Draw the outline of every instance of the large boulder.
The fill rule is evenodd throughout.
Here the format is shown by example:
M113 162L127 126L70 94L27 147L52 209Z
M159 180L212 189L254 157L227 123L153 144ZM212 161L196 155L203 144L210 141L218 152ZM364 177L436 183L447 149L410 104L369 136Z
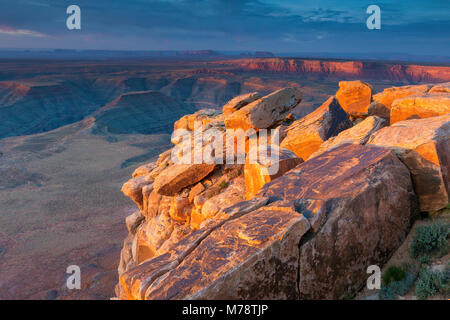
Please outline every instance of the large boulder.
M182 189L186 187L194 184L202 179L212 172L216 166L215 162L211 164L202 163L200 164L176 164L168 167L157 176L154 182L153 187L156 192L162 195L173 196Z
M301 102L302 96L300 89L293 87L288 87L276 91L244 106L238 110L225 117L225 125L227 129L237 129L239 128L244 130L253 129L261 129L268 128L278 123L288 115L289 111L299 104Z
M351 117L356 118L363 118L367 116L369 107L372 101L373 90L370 84L363 82L359 80L353 81L339 81L339 89L336 95L337 100L341 106Z
M349 129L340 132L337 136L329 138L329 139L321 144L319 149L309 157L312 158L328 150L330 150L344 144L358 144L362 145L366 143L372 134L388 124L385 119L375 116L369 116L364 120Z
M283 176L264 186L256 196L268 197L273 201L295 201L297 210L309 218L314 233L300 243L299 270L299 297L303 299L335 299L356 292L366 283L367 277L366 269L370 265L383 265L401 244L406 236L413 218L417 212L417 203L408 169L389 149L357 145L344 145L322 154L301 164Z
M369 139L368 144L391 148L410 170L414 182L415 190L420 202L420 209L423 211L433 211L438 210L444 207L449 203L450 156L450 114L444 116L398 122L389 127L385 127L377 132Z
M229 101L223 106L222 111L225 116L227 116L240 109L246 105L256 100L260 99L263 96L257 92L251 92L253 93L249 93L238 96L234 98Z
M164 254L144 262L121 274L120 279L124 294L128 299L259 299L342 298L345 294L355 292L367 281L367 266L374 264L382 265L402 242L410 225L416 202L408 170L389 149L356 145L344 145L301 164L284 175L266 184L254 199L239 203L218 214L216 219L178 242Z
M414 95L422 95L428 92L432 85L424 84L426 85L413 85L397 87L392 87L384 89L381 93L373 94L373 101L369 107L369 115L375 115L389 120L390 116L390 112L393 101L402 98Z
M336 98L332 96L316 110L308 115L292 123L286 130L286 136L282 141L280 146L292 151L299 157L303 159L308 159L310 155L317 151L322 143L332 137L344 130L350 128L352 124L346 113L341 107Z
M270 153L277 152L276 163L270 159L271 154L264 152L260 154L258 148L253 148L249 154L253 154L255 160L254 163L250 163L249 158L251 157L247 157L247 161L244 168L245 186L246 199L250 199L267 183L279 177L299 164L303 162L303 159L298 157L291 151L287 149L272 146L269 151Z
M395 100L392 104L390 114L390 121L391 125L397 122L410 119L416 119L432 117L448 114L450 114L450 94L446 93L437 93L421 96L413 96Z

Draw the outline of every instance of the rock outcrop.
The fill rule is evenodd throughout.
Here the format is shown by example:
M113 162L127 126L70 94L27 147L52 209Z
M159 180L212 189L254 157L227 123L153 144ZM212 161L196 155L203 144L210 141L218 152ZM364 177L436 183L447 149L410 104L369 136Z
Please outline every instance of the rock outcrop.
M450 112L450 93L433 93L423 96L413 96L395 100L392 104L390 115L390 121L391 125L402 120L426 118L449 114Z
M331 137L335 136L342 131L351 127L351 123L347 115L335 97L330 97L325 103L316 110L303 118L293 122L286 130L286 136L281 143L281 147L291 150L299 157L303 159L308 159L311 154L317 151L322 143Z
M369 107L372 101L373 88L367 83L357 80L355 81L343 81L339 82L339 89L336 95L337 100L341 106L351 117L356 118L365 118L368 114Z
M123 190L141 209L127 218L128 237L124 241L119 268L119 283L115 289L120 299L338 299L356 292L367 282L367 266L384 264L405 238L412 222L419 212L436 210L448 205L450 161L450 114L397 122L390 126L388 120L368 114L376 99L370 103L372 92L361 94L358 88L371 86L358 82L344 95L347 106L346 113L336 97L331 97L315 111L298 120L283 118L298 103L301 96L296 89L280 90L259 99L255 93L231 99L223 109L226 114L201 110L175 123L175 128L184 130L182 135L172 139L176 147L161 154L157 161L137 168ZM233 163L226 162L177 163L182 157L178 148L207 150L210 155L211 136L226 137L230 128L255 129L252 137L245 136L243 154L233 141L232 156L221 156L215 160L233 159ZM425 91L426 95L446 95L446 84L392 89L397 93ZM261 129L276 129L281 139L280 145L258 145L266 139ZM195 140L198 134L207 136L195 147L179 142L180 137ZM388 97L386 88L379 100L389 106L389 116L396 100ZM368 110L355 113L351 106L357 104ZM237 163L238 156L243 156L244 162ZM197 128L191 124L197 121L202 125ZM361 118L352 123L349 118ZM357 97L353 104L351 96ZM230 152L228 144L224 151ZM273 164L278 169L272 172Z
M225 125L227 129L237 129L239 128L244 130L251 129L259 129L268 128L278 123L286 117L291 109L298 105L301 101L302 97L301 91L297 88L291 87L293 88L284 88L270 94L248 104L237 110L225 117Z
M420 202L420 209L423 211L434 211L445 207L450 202L449 197L450 191L449 187L450 183L450 114L443 116L417 120L410 120L398 122L389 127L385 127L372 135L368 142L368 144L391 148L410 170L414 182L415 190Z
M366 143L372 134L387 125L387 121L381 118L374 116L369 116L364 120L350 128L341 132L336 136L330 138L321 144L318 150L309 157L310 158L314 157L328 150L330 150L344 144L358 144L362 145Z

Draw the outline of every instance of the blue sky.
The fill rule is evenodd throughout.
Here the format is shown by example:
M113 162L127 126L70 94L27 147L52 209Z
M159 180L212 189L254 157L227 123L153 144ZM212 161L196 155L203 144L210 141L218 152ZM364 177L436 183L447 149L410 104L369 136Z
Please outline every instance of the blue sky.
M348 1L324 0L281 0L277 1L257 0L157 0L0 0L0 48L44 48L154 50L187 50L204 49L227 50L265 50L275 52L397 52L401 53L450 56L450 0L419 1L415 0L379 1L352 0ZM74 3L81 7L82 21L82 30L70 31L66 28L66 7ZM381 30L368 30L365 23L368 16L366 9L371 3L381 7Z

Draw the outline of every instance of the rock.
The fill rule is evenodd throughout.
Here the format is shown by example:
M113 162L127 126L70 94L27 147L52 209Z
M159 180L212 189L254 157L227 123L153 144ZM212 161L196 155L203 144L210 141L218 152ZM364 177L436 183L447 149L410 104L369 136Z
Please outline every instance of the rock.
M145 299L262 299L266 298L279 299L292 299L296 297L297 286L298 240L309 230L309 224L306 218L291 208L285 208L279 209L274 203L274 207L262 208L225 223L221 227L212 230L198 246L184 258L178 266L150 285L145 293Z
M246 199L249 200L267 183L277 178L304 161L291 151L287 149L272 146L271 152L278 152L277 163L273 163L270 158L270 156L262 159L258 156L258 148L251 149L249 154L253 154L254 159L258 159L256 163L249 163L248 158L244 168L245 186ZM269 167L276 164L279 168L274 173L269 172ZM263 154L268 155L264 151Z
M337 93L336 92L336 97L341 107L352 117L357 118L366 117L368 114L369 105L371 104L373 91L372 87L367 83L357 80L353 81L339 81L339 89Z
M241 202L220 213L210 222L197 231L182 239L164 254L146 261L121 275L121 283L128 298L139 299L274 299L320 298L336 299L359 289L367 280L366 267L372 264L382 265L404 240L416 208L416 200L408 170L389 149L370 146L343 145L299 165L284 175L264 186L254 200ZM268 198L273 202L267 204Z
M195 122L198 122L202 124L202 127L206 125L211 122L213 118L219 114L220 112L214 109L202 109L192 114L186 115L184 116L174 123L174 130L181 129L192 131L194 130Z
M367 143L369 144L391 148L409 169L413 178L416 194L418 195L421 211L434 211L443 208L449 203L450 155L450 115L430 118L397 122L391 126L384 128L373 134Z
M192 203L193 203L195 197L205 190L205 187L201 184L203 183L198 183L192 188L191 189L189 193L189 202Z
M235 129L240 128L244 130L252 129L261 129L268 128L279 122L285 118L289 111L299 104L302 98L301 91L297 88L290 87L278 90L246 105L240 109L225 117L225 125L227 129Z
M141 176L134 178L131 179L125 183L122 187L122 192L127 196L131 198L136 204L141 211L143 208L143 203L142 188L147 185L152 184L150 183L154 180L148 175L146 176Z
M185 223L189 218L190 214L190 206L189 199L190 198L186 197L177 196L172 198L171 204L169 212L170 217L176 221Z
M340 132L337 136L329 138L327 141L323 142L318 150L309 157L312 158L328 150L330 150L344 144L358 144L362 145L366 143L371 135L383 127L387 125L387 121L385 119L375 116L371 116L349 129Z
M427 93L432 85L412 85L414 86L409 86L393 87L385 89L381 93L373 94L373 102L369 108L369 115L375 115L383 118L389 120L390 114L391 106L394 100L414 95L421 95Z
M326 102L313 112L306 116L292 123L286 130L286 136L282 141L280 146L292 151L299 157L303 159L308 159L311 154L317 151L322 143L331 137L336 135L342 131L351 127L352 125L347 115L340 105L335 97L330 97Z
M130 234L134 235L135 234L137 229L144 220L145 218L141 213L140 211L137 211L132 214L126 217L126 225L128 230Z
M433 94L422 96L412 96L405 98L395 100L392 104L390 114L390 121L391 125L395 123L403 120L425 118L438 116L448 114L450 113L450 94Z
M432 93L450 93L450 82L445 82L447 83L443 83L433 86L429 91L430 95Z
M263 96L256 92L251 92L253 93L249 93L238 96L234 98L229 101L223 106L222 111L225 116L227 116L240 109L246 105L252 102L261 98Z
M121 274L119 278L123 294L120 299L144 299L146 290L155 280L176 267L191 252L214 230L220 227L227 221L257 209L268 202L268 198L256 198L249 201L238 203L221 213L221 219L214 220L204 228L193 232L178 242L178 243L165 253L146 261L139 265L129 269L125 272Z
M139 167L133 172L132 177L134 178L147 175L151 173L157 166L158 165L154 162L152 162L143 165Z
M201 209L201 222L208 219L212 218L221 210L223 210L241 201L245 200L245 185L243 177L237 177L229 186L224 186L224 190L220 193L206 200L203 205Z
M161 195L172 196L174 195L182 189L186 187L194 184L205 177L214 170L216 163L210 164L203 163L201 164L176 164L168 167L158 175L154 182L154 190Z
M299 272L299 299L338 299L349 293L357 292L367 281L366 269L370 264L383 265L394 251L401 245L406 236L413 218L417 213L417 206L409 171L390 149L356 145L344 145L324 153L301 164L283 176L265 185L256 196L268 197L273 201L296 201L296 210L306 216L316 231L300 243Z

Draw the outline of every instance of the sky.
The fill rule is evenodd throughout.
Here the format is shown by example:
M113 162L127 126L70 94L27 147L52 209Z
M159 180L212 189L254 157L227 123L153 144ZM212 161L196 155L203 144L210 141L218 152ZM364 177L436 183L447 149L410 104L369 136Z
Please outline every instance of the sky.
M450 0L383 0L379 1L351 0L281 0L275 1L259 0L64 0L0 0L0 48L52 48L75 49L142 50L190 50L209 49L225 51L270 51L275 53L298 52L361 52L391 52L424 55L450 56ZM68 30L66 26L67 7L74 4L81 8L81 30ZM381 30L368 30L365 20L370 16L366 12L367 7L374 4L381 8Z

